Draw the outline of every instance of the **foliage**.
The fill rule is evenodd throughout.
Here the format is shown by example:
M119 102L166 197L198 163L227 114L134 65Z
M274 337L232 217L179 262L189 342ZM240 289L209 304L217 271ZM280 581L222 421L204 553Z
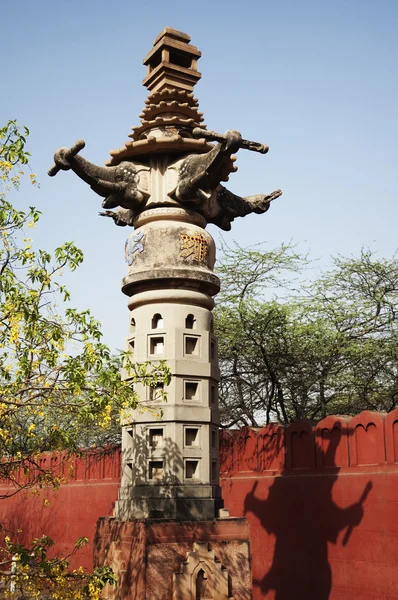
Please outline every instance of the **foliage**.
M0 190L0 198L4 201L6 192L13 188L18 189L20 184L21 178L24 174L24 167L28 165L30 154L25 148L26 143L29 133L29 129L24 125L22 134L16 120L11 120L2 128L0 128L0 180L2 183ZM29 174L32 184L36 185L36 176L33 172Z
M0 582L4 587L3 597L12 600L20 598L27 598L32 599L46 598L50 600L98 600L101 591L107 583L113 585L117 582L110 567L98 567L91 573L87 573L81 568L71 571L69 567L69 558L89 542L86 538L80 538L69 555L61 558L57 557L48 558L48 551L54 544L53 540L44 534L41 538L35 538L29 547L17 542L12 542L9 536L5 536L4 546L0 550Z
M26 236L25 230L36 227L41 213L33 207L26 211L16 209L7 199L9 192L18 189L30 156L26 150L27 128L20 129L15 121L10 121L0 132L0 457L0 478L11 483L3 497L12 495L25 488L35 486L57 488L62 482L62 476L43 466L40 456L44 451L65 451L62 456L77 452L83 439L89 444L98 437L98 432L114 431L128 411L137 407L138 399L133 387L138 381L153 387L159 380L169 383L169 373L164 363L152 364L134 364L132 354L124 353L114 356L101 340L100 324L94 319L89 310L79 311L69 306L70 295L62 280L63 269L75 270L83 261L82 252L71 242L65 242L52 252L34 248L32 239ZM52 545L49 537L34 541L28 548L11 542L9 537L5 549L4 565L15 554L19 586L23 581L25 597L40 597L41 586L51 591L51 598L81 597L67 594L67 590L88 577L79 572L73 578L68 572L68 559L47 559L47 549ZM87 589L78 592L94 599L98 589L110 575L106 569L102 575L98 572L88 579ZM30 181L36 186L36 176L30 172Z
M307 257L299 254L291 244L274 250L226 248L219 267L222 283L222 289L215 313L216 330L219 340L221 374L220 397L224 426L246 425L257 426L273 421L287 423L300 418L315 420L330 414L354 414L363 409L390 411L398 404L398 332L395 308L398 298L398 261L395 256L388 260L379 258L369 250L363 249L359 258L334 258L332 268L309 281L304 279L304 272L309 263Z

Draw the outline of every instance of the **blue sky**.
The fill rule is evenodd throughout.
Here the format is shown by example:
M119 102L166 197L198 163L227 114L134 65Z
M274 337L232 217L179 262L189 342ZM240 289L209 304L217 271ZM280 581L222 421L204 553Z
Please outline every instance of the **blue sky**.
M173 0L138 2L78 0L22 0L2 9L2 93L0 97L1 123L14 117L31 129L32 166L40 181L40 190L23 189L13 200L20 206L36 205L45 213L33 236L37 246L49 248L71 239L85 252L85 262L78 272L67 278L75 307L90 308L102 323L106 342L112 347L122 347L127 324L126 298L120 293L120 282L125 273L124 242L128 232L97 216L101 200L72 173L61 173L54 178L46 177L55 150L82 138L87 142L83 155L100 165L108 158L110 150L122 146L132 126L137 125L147 92L140 84L146 73L142 61L157 34L167 25L188 33L203 55L198 65L203 77L195 89L208 128L216 130L239 129L244 137L268 144L271 152L265 156L240 150L237 164L240 170L230 178L229 190L244 195L282 189L284 193L264 216L253 215L236 221L224 239L246 245L267 241L273 246L293 239L327 267L331 254L356 255L364 245L390 257L397 248L398 199L397 192L398 123L397 116L398 2L355 0L209 2L192 3ZM209 230L219 240L216 227Z

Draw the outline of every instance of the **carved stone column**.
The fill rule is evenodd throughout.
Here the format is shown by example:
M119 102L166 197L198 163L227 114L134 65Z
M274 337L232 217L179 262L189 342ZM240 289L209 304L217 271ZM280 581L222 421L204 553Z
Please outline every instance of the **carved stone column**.
M242 138L239 132L230 130L223 134L207 130L192 90L201 75L196 68L201 52L191 44L189 35L167 27L155 40L153 47L144 60L147 70L144 84L150 92L138 126L133 128L128 141L119 149L113 151L105 167L94 165L79 154L86 144L81 139L70 148L59 148L54 157L55 164L48 173L53 176L60 170L72 170L103 198L101 215L112 219L116 225L134 227L126 242L127 275L121 286L128 299L130 324L126 343L136 362L165 360L171 372L171 383L164 390L160 381L153 389L136 384L141 407L126 416L122 437L122 478L114 518L99 519L95 543L94 560L96 565L111 564L118 576L118 587L107 591L107 597L118 599L183 600L248 600L252 597L248 522L240 518L217 519L222 502L219 485L218 428L219 424L218 393L219 372L212 317L213 298L219 290L219 279L214 275L215 245L205 226L210 222L228 231L234 219L252 213L264 213L281 192L243 197L235 195L222 185L236 169L233 154L241 148L266 153L269 147Z
M161 383L154 390L139 384L135 387L141 398L141 407L131 415L123 429L122 458L123 464L122 479L115 516L122 520L137 518L198 519L202 520L215 519L222 504L219 483L218 429L219 423L218 396L219 371L211 310L214 304L212 297L219 289L219 280L213 273L215 258L215 246L212 237L205 231L206 221L197 213L174 207L148 209L135 220L135 230L126 243L128 274L123 281L123 292L129 296L130 328L127 342L137 362L166 360L171 372L171 384L164 390Z

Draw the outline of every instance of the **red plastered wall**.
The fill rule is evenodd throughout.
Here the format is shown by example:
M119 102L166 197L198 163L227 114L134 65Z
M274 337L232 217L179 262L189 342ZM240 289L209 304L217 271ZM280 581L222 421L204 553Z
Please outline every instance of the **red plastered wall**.
M57 473L63 475L65 481L57 491L46 489L21 491L0 501L0 521L4 527L15 533L20 528L20 540L28 544L35 537L40 537L44 534L56 540L52 553L65 555L70 552L79 537L88 537L89 544L72 557L70 561L72 569L81 566L92 569L93 541L96 522L99 517L112 514L120 481L120 450L116 448L114 452L103 455L90 454L84 458L67 459L61 455L46 455L41 459L45 465L50 464ZM15 491L15 485L0 486L0 498Z
M398 410L386 415L366 411L353 418L328 417L313 427L305 422L297 422L286 428L273 424L259 430L245 429L238 432L223 432L220 443L221 465L221 481L225 506L229 508L232 516L246 516L250 520L254 600L337 600L398 599ZM42 489L37 497L32 491L22 492L0 503L0 521L7 524L11 530L21 529L25 541L44 533L56 539L55 551L63 552L71 549L77 538L85 535L92 542L98 517L112 514L119 484L120 468L120 450L99 460L95 456L74 459L72 467L60 457L48 456L43 458L68 479L56 493ZM92 544L73 558L72 567L82 565L88 568L92 565ZM0 493L10 492L10 486L3 486Z
M294 599L333 600L398 599L398 409L388 415L366 411L353 418L328 417L313 427L305 422L296 422L285 429L272 425L256 431L250 429L223 433L221 444L222 470L221 475L224 501L233 516L246 515L250 522L254 600L287 600Z

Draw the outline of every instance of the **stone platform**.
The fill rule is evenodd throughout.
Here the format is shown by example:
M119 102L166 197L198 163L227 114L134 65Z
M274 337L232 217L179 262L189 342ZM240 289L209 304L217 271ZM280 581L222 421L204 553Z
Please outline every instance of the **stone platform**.
M122 522L112 518L100 518L97 523L94 550L94 566L110 565L118 578L118 587L105 586L102 597L111 600L252 600L250 545L250 535L248 521L243 518L231 518L208 521L135 520Z

